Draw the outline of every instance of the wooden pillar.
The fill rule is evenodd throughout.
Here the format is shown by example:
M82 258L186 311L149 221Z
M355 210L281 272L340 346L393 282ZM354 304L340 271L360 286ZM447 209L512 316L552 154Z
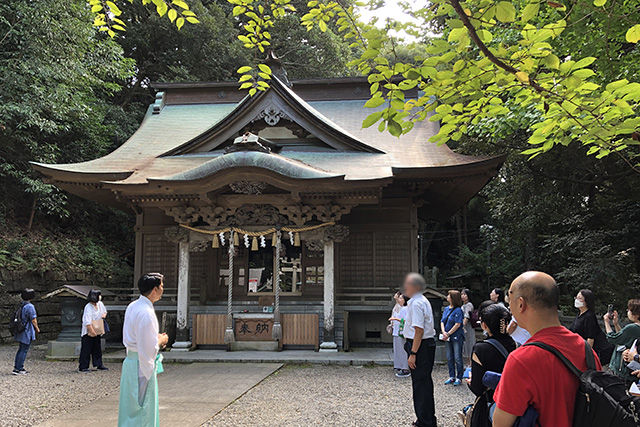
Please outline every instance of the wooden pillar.
M188 318L188 312L190 296L189 287L189 243L188 239L185 241L180 241L178 246L178 278L176 330L176 341L172 347L172 351L187 351L191 348L191 343L189 339Z
M141 276L147 272L142 272L143 256L143 235L142 228L144 224L144 218L143 213L137 213L136 216L136 223L134 228L135 234L135 242L134 265L134 280L133 285L134 293L135 295L138 291L137 283Z
M324 314L324 330L323 341L320 345L320 352L337 352L337 346L335 342L334 324L335 314L335 297L334 274L334 241L327 238L324 242L324 306L323 310Z

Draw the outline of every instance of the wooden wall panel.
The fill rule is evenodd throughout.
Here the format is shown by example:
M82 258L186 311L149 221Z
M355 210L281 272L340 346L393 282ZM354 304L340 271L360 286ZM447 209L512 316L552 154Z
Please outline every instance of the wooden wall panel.
M381 232L375 232L375 269L374 286L379 287L399 286L402 282L404 277L411 269L411 249L410 232Z
M319 321L318 314L281 314L281 319L283 335L282 340L282 345L312 345L316 349L319 345Z
M224 345L224 335L226 324L226 315L222 314L196 314L193 316L192 331L192 339L194 345Z
M153 272L161 273L165 276L164 283L164 287L168 289L177 288L177 244L168 241L163 234L143 234L142 274Z

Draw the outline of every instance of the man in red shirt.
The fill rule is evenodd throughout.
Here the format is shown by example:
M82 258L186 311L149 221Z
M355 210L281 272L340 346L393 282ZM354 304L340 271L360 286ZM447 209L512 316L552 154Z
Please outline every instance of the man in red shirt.
M511 427L519 416L523 415L530 404L539 412L539 423L541 427L572 427L575 398L578 386L578 380L555 355L541 348L533 346L524 346L517 349L509 355L503 371L501 379L494 395L497 407L494 414L493 427ZM567 357L579 369L586 370L585 349L585 340L562 326L559 320L558 309L558 288L556 282L550 275L540 272L526 272L516 278L511 284L508 295L512 313L519 325L530 332L532 336L527 342L542 342L554 347ZM597 368L601 369L600 363L594 352Z

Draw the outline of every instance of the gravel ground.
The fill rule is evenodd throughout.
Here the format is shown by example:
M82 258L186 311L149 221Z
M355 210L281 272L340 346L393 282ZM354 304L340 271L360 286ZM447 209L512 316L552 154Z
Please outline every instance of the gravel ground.
M306 366L287 366L266 379L207 422L205 427L224 426L325 426L329 425L350 426L383 426L387 427L408 426L415 420L412 407L410 378L396 378L390 367L368 367ZM466 386L455 387L442 384L448 378L446 366L436 366L434 372L436 411L439 427L457 427L462 426L454 415L465 405L472 402L473 396Z
M390 367L353 367L306 365L286 366L259 384L207 422L205 427L224 426L298 426L321 425L407 427L414 420L411 396L411 378L396 378ZM25 368L31 372L26 376L11 376L16 346L5 345L0 347L0 427L31 426L63 412L74 410L92 401L118 391L121 364L108 364L110 371L81 374L77 372L77 362L49 362L44 359L44 347L30 349ZM446 367L436 366L434 373L437 415L440 427L460 427L454 414L473 399L466 386L460 387L444 386L443 382L447 378ZM168 369L179 369L179 365L169 365Z
M25 376L15 376L11 374L17 345L2 345L0 349L0 427L29 426L43 421L57 414L78 408L93 400L103 397L118 390L121 364L106 364L111 370L105 372L99 371L83 374L77 372L77 362L47 362L44 357L45 349L41 347L33 348L29 351L25 367L30 373Z

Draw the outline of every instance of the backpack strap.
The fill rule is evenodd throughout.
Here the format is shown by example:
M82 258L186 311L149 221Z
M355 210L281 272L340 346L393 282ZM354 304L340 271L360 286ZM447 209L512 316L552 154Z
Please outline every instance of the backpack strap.
M555 355L575 376L579 378L583 373L567 358L560 351L554 347L544 343L540 342L528 342L524 344L523 343L522 347L527 346L535 346L543 349Z
M502 355L506 360L509 354L505 347L497 340L493 338L489 338L484 341L491 345L500 352L501 356Z
M594 353L591 347L587 341L585 339L585 353L587 368L589 370L597 370L594 355Z

